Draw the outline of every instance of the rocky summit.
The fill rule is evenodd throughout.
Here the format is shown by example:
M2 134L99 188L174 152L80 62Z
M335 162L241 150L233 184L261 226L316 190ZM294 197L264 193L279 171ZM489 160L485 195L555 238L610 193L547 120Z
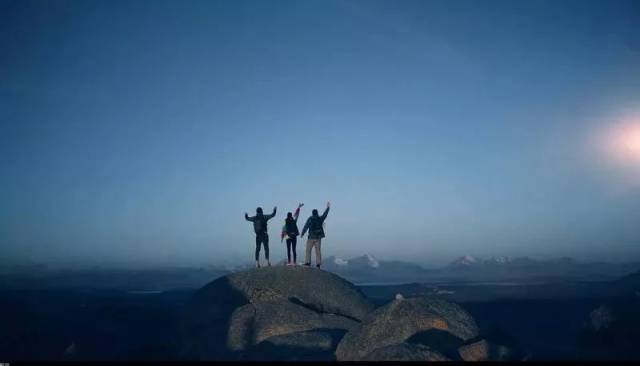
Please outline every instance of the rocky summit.
M434 298L398 298L377 309L356 286L334 274L311 267L289 266L274 266L235 273L216 279L197 291L184 309L181 319L181 351L183 359L200 360L361 360L401 361L406 360L471 360L469 345L479 341L477 325L471 316L457 304ZM476 359L490 358L483 356Z

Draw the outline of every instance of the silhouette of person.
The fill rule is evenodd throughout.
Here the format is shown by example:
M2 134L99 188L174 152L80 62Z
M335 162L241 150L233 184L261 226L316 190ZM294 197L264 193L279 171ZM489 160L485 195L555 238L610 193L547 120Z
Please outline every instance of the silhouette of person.
M265 257L269 266L271 266L269 259L269 245L268 247L269 240L267 226L267 222L276 215L277 207L274 207L272 214L268 215L263 215L263 211L261 207L256 208L256 215L250 218L245 211L245 220L253 222L254 231L256 235L256 246L255 253L256 267L260 268L259 255L261 244L264 246Z
M330 204L328 201L324 213L319 217L318 212L315 208L312 212L312 216L309 217L306 222L301 235L301 239L308 230L309 234L306 245L305 260L305 265L310 267L311 261L311 251L315 246L316 258L316 265L319 269L321 265L321 239L325 237L323 225L330 208Z
M296 209L294 215L290 212L287 213L287 217L285 220L281 235L281 241L286 238L287 252L287 258L288 260L287 265L295 265L297 262L296 246L297 242L297 237L299 234L299 230L297 224L298 216L299 218L300 208L305 204L299 203ZM291 260L291 255L293 251L293 263Z

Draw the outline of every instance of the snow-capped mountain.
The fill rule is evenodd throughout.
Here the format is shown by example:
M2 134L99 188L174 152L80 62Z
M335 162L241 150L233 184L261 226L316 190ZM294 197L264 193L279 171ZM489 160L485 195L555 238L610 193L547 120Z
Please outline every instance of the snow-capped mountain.
M452 262L451 262L449 266L452 267L467 267L478 264L481 262L476 258L474 257L469 255L465 255L456 259Z
M373 268L378 268L380 264L379 263L376 258L371 255L367 254L366 253L366 257L368 261L368 265Z
M348 265L349 261L341 258L335 257L333 261L334 264L341 266Z
M449 264L448 268L485 268L507 266L521 266L534 265L540 263L527 257L518 257L516 258L508 256L495 256L485 259L466 255L456 259Z
M364 255L356 258L349 259L348 264L350 268L363 268L376 269L380 267L380 262L373 256L369 254Z
M513 259L512 257L506 256L500 256L496 257L492 257L486 260L485 261L486 264L505 264L512 263Z
M325 260L323 268L340 275L353 282L359 283L370 282L382 282L407 281L412 282L422 278L427 270L416 264L408 262L380 260L371 254L364 255L346 260L338 257L330 257Z
M569 258L562 258L546 260L539 260L523 257L498 256L483 258L466 255L458 258L445 267L430 269L426 269L419 265L411 262L384 260L368 254L354 258L346 259L335 257L326 258L323 262L323 269L337 274L356 284L407 283L433 283L453 281L522 281L530 279L538 280L545 278L606 278L616 275L623 275L640 268L640 264L626 266L602 263L581 263Z

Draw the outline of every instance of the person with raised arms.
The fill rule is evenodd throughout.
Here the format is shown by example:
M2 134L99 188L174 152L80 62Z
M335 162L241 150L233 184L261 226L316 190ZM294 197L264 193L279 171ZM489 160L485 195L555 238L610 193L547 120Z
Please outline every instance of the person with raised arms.
M268 215L264 215L261 207L256 208L256 215L250 218L245 211L245 220L253 222L254 231L256 235L256 244L255 253L256 267L260 268L259 255L261 244L264 246L265 257L267 261L268 266L272 266L269 260L269 240L267 226L267 222L276 215L277 207L274 207L272 214Z
M305 260L305 266L311 266L311 252L312 248L315 248L316 256L316 267L321 268L321 241L325 236L324 228L323 225L330 208L330 204L328 201L323 215L318 215L317 209L313 209L312 214L307 220L302 231L301 238L303 237L308 229L309 233L306 245Z

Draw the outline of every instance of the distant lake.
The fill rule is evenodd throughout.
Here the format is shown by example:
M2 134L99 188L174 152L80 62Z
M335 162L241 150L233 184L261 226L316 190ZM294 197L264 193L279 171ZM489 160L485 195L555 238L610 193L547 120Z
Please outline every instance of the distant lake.
M127 291L127 293L132 294L144 295L151 294L159 294L164 292L165 291L157 290L135 290L131 291Z

